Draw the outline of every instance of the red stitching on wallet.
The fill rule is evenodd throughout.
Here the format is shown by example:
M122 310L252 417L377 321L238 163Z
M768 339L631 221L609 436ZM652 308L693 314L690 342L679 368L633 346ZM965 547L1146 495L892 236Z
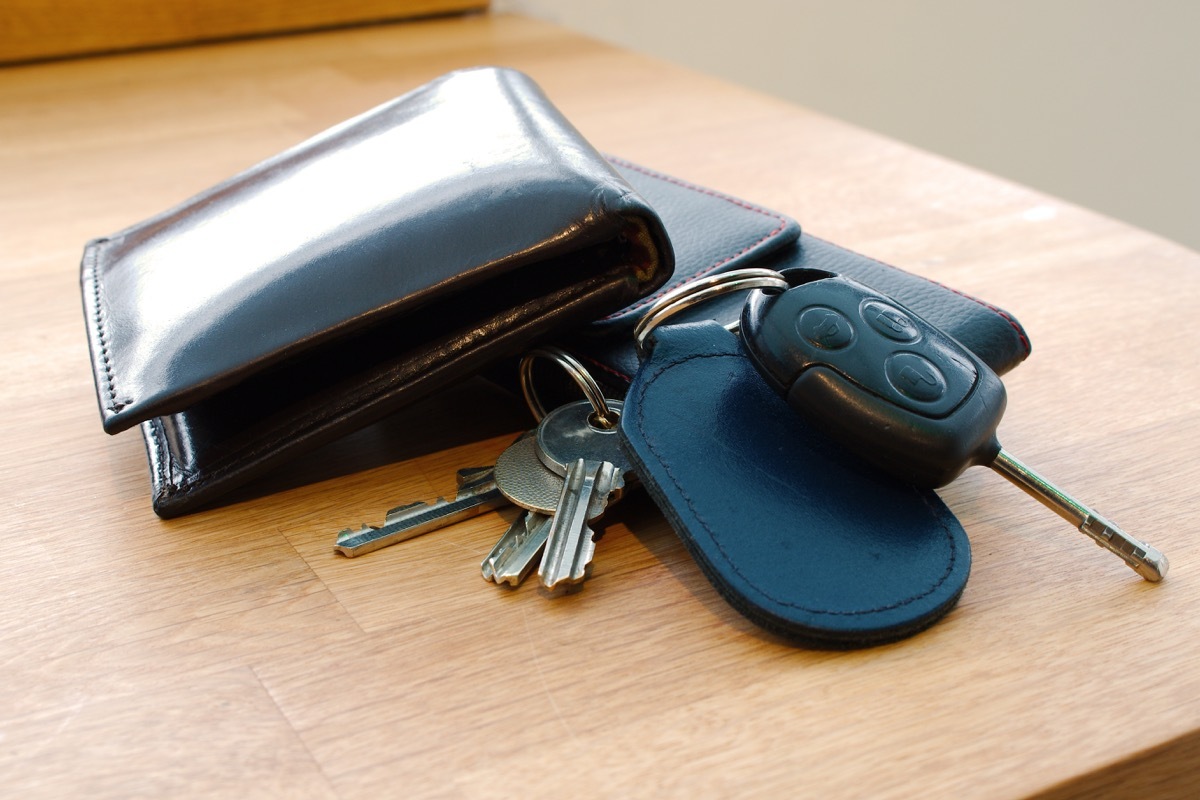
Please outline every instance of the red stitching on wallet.
M944 289L986 308L1007 322L1017 335L1027 357L1031 352L1031 344L1023 328L1016 319L1007 312L987 302L954 288L922 275L904 272L908 274ZM886 263L833 243L819 237L806 233L809 238L822 242L832 247L836 247L873 262L892 269L898 269Z
M929 282L978 304L988 309L1005 320L1016 333L1027 355L1031 353L1031 345L1023 328L1009 313L998 307L964 292L929 278L924 278Z
M615 376L621 380L627 385L631 382L632 377L620 371L614 367L607 365L596 359L589 356L582 356L583 360L594 366Z
M676 281L634 304L600 319L609 320L624 316L652 303L668 292L687 282L711 272L761 245L765 242L781 234L787 227L788 219L781 215L753 205L741 200L632 163L612 156L607 156L610 162L659 180L719 199L744 209L770 218L779 222L777 227L751 244L703 269L680 278Z

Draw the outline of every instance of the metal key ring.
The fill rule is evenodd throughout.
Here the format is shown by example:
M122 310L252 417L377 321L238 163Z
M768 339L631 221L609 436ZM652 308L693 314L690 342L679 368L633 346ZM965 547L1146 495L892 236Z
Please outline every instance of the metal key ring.
M639 359L646 356L646 341L653 330L672 316L686 309L721 295L745 289L773 289L783 292L791 286L780 272L763 268L745 268L686 283L662 296L653 304L634 329L634 340Z
M519 372L522 393L529 408L539 423L546 415L546 411L534 387L532 377L532 365L534 360L539 357L549 358L563 368L583 392L595 411L597 426L604 429L610 429L616 426L619 416L617 412L609 407L600 387L588 370L578 360L562 349L554 346L543 346L529 351L522 359Z

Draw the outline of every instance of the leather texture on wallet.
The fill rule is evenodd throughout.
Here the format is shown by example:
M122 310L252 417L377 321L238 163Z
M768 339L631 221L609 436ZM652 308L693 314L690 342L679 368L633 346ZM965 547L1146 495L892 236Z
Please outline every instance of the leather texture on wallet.
M487 68L450 74L276 156L165 213L87 246L81 269L83 298L102 420L111 434L141 422L151 464L156 512L168 516L191 510L283 459L372 422L552 333L611 313L667 281L673 265L671 246L657 215L549 102L530 79L512 70Z
M671 289L696 278L751 266L780 270L807 266L847 275L900 301L971 349L999 375L1009 371L1030 354L1030 340L1019 322L1009 313L979 299L802 232L794 220L766 208L617 158L613 161L632 186L660 213L673 243L677 262L672 279L659 291L588 326L584 333L571 341L573 351L588 358L610 391L621 395L639 366L632 342L632 329L651 302ZM739 320L745 293L723 296L677 315L671 322L688 322L711 318L725 324Z

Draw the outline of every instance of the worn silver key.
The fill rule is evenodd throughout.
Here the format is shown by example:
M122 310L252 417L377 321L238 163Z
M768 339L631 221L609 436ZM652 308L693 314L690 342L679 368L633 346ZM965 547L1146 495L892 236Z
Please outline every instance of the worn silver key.
M589 401L576 401L556 408L543 419L536 430L537 454L542 463L554 473L565 476L573 463L580 458L590 461L607 461L620 468L621 473L631 472L628 462L620 449L616 426L605 428L592 424L594 413ZM619 415L623 408L622 401L609 400L608 404L612 412Z
M481 565L481 574L486 580L518 586L536 565L548 534L550 521L562 490L563 478L548 469L540 460L536 451L535 431L530 431L499 455L494 469L497 485L505 496L517 506L527 509L503 534Z
M452 502L439 497L434 503L416 502L396 507L388 511L383 526L362 525L358 530L346 529L338 533L335 550L348 557L354 557L431 532L506 505L510 502L500 491L495 482L493 467L474 467L456 472L458 493Z
M537 428L537 455L545 466L564 477L564 485L550 523L538 573L543 587L553 590L562 585L578 584L586 579L595 551L594 532L590 525L601 517L611 500L619 497L624 487L624 476L630 466L618 447L615 427L604 427L594 424L594 408L587 400L560 406L546 416ZM609 408L619 414L621 406L620 402L612 401Z
M602 516L607 507L610 496L621 489L623 485L620 469L609 462L587 460L580 458L568 468L559 505L550 521L547 537L538 573L543 586L551 591L563 584L579 584L588 577L595 550L594 531L590 524Z
M487 580L516 586L523 582L535 565L547 539L551 517L531 510L520 515L498 541L481 565L482 576Z

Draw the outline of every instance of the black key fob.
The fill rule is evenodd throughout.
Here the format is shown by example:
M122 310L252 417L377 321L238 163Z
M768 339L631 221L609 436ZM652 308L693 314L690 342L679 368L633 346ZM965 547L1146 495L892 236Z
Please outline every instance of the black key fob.
M803 269L784 273L792 287L781 294L751 293L742 313L741 336L756 368L794 409L849 450L910 484L930 488L948 484L970 465L992 462L1000 448L995 433L1007 403L1003 383L974 353L896 301L856 281L819 270Z

